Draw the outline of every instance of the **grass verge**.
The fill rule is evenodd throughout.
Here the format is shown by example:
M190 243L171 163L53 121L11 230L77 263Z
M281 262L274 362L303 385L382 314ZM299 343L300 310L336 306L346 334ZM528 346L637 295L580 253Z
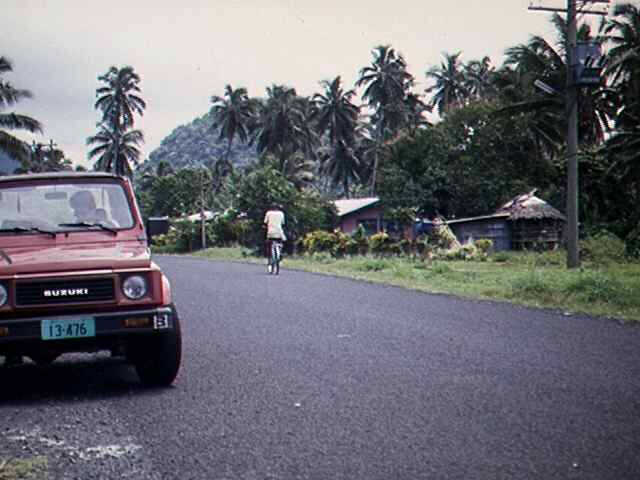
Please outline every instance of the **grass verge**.
M357 257L337 259L324 255L284 257L283 267L399 286L427 292L451 294L467 298L497 300L535 307L559 309L569 312L577 312L626 320L640 321L640 263L610 264L599 266L585 264L582 269L570 270L565 269L565 257L562 251L542 254L509 252L491 257L486 261L443 261L423 262L406 258L389 258ZM266 260L253 256L249 251L239 248L213 248L194 253L195 256L221 260L242 261L264 264Z
M48 465L46 457L39 456L28 458L4 458L0 457L0 480L43 480L48 478L47 469L48 471Z

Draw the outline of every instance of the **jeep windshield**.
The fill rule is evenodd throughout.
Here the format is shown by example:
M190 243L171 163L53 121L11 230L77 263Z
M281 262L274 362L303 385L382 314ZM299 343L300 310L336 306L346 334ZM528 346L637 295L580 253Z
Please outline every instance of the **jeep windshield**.
M54 236L56 232L99 229L115 233L119 230L131 228L135 225L125 191L120 184L113 182L83 183L77 182L56 182L48 184L6 187L0 188L0 234L48 234Z

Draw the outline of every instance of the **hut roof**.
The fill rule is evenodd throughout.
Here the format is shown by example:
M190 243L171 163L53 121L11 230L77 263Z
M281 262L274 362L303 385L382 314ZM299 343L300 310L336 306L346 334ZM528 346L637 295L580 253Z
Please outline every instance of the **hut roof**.
M509 220L532 219L536 220L548 218L565 221L566 217L559 211L535 195L536 189L526 194L520 195L505 204L497 210L496 214L509 213Z

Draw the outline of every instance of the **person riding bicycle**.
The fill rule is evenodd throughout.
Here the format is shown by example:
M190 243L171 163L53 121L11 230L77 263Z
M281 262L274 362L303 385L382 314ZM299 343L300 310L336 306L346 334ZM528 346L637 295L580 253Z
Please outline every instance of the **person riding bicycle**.
M284 232L285 216L279 204L273 204L269 210L265 213L264 222L267 230L266 237L267 243L268 273L279 273L279 261L284 241L286 241L286 237Z

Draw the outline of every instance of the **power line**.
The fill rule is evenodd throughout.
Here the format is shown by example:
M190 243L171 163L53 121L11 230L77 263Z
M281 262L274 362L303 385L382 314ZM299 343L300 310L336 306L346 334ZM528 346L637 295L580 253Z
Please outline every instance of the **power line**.
M611 0L583 0L576 2L576 14L597 15L605 16L608 15L608 8ZM568 8L551 7L538 5L534 5L533 0L531 0L528 9L534 11L547 11L568 13ZM595 10L588 7L589 4L599 4L606 4L605 10Z

